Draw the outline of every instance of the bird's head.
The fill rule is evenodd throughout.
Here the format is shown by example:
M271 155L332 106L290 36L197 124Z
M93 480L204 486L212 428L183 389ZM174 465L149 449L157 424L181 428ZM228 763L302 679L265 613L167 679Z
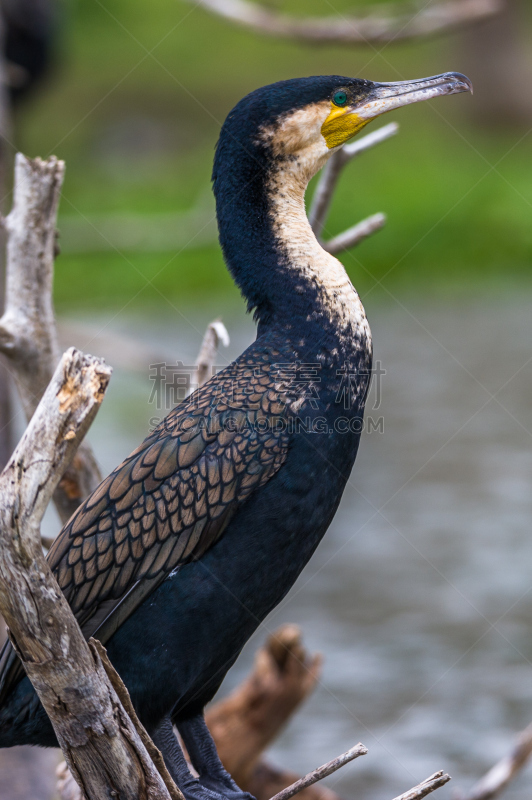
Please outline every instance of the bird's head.
M310 175L314 174L334 150L344 144L376 117L406 105L445 95L472 91L472 84L462 73L448 73L419 80L381 83L338 76L322 76L288 80L260 88L241 100L229 115L222 130L220 144L225 143L237 154L239 147L241 153L260 158L259 151L265 150L268 155L281 160L297 160Z
M285 264L316 264L325 255L310 229L306 214L304 196L308 183L332 154L376 117L405 105L440 96L473 90L470 81L458 72L445 74L421 80L390 83L380 83L337 76L316 77L288 80L260 88L243 98L229 114L222 128L216 151L213 174L220 242L230 271L259 318L265 320L286 301L290 307L294 294L291 273ZM334 258L327 256L329 266Z

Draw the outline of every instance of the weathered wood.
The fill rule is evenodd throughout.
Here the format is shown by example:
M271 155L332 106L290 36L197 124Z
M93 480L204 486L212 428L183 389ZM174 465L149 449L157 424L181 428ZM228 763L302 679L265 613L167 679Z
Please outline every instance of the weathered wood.
M420 800L437 789L448 783L451 779L449 775L440 771L435 773L421 783L397 797L393 800Z
M298 780L299 776L291 772L277 769L261 760L262 752L276 736L295 710L315 687L321 668L321 655L309 656L303 645L300 629L294 625L284 625L274 633L257 653L253 672L231 695L208 709L206 717L219 753L226 768L241 787L252 794L258 800L267 800L282 789ZM58 795L63 800L82 800L64 763L59 769ZM302 800L339 800L337 795L325 787L310 786L301 793ZM122 694L118 691L125 708L135 721ZM154 762L160 767L150 751Z
M207 327L196 362L197 372L197 387L203 386L212 375L212 369L215 363L220 343L225 347L229 346L230 341L228 332L223 323L219 320L213 320Z
M20 395L27 420L31 418L54 372L60 357L52 299L53 268L56 243L56 218L64 172L64 163L53 156L44 162L40 159L31 160L19 153L16 158L13 208L4 221L7 237L5 310L0 322L0 350L7 358ZM101 481L101 476L90 447L83 443L61 480L53 498L61 520L65 522L81 502Z
M88 645L42 554L40 538L40 524L55 487L97 412L108 384L111 371L104 363L73 349L64 354L18 446L0 478L0 609L9 627L9 635L52 723L69 768L88 800L99 800L112 796L127 800L170 800L170 794L108 678L97 648Z
M355 759L368 753L367 748L361 743L359 743L348 751L314 770L277 794L270 800L288 800L299 792L308 787L327 777Z
M112 685L141 739L150 757L156 766L168 790L171 800L184 800L181 792L175 784L168 771L161 753L152 741L138 718L127 690L119 675L110 662L105 647L97 640L92 638L90 642L91 646L96 649Z
M373 9L357 9L357 15L345 14L326 17L299 17L287 15L248 0L188 0L224 18L262 34L316 44L346 44L373 45L435 35L484 19L498 12L502 5L501 0L444 0L429 5L422 3L416 8L398 3L386 5L380 14Z
M297 781L300 776L293 772L281 769L263 760L256 767L254 772L246 789L257 800L267 800ZM297 800L340 800L339 795L321 783L311 785L299 791Z

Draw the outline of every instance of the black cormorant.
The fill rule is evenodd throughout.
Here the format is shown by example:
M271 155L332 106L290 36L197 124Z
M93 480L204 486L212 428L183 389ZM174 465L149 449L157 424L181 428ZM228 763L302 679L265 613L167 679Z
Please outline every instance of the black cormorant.
M221 765L203 719L204 706L213 696L250 635L289 590L326 531L336 511L357 453L372 364L371 335L362 304L341 263L322 249L308 224L304 199L307 183L332 154L372 119L389 110L428 98L471 90L470 81L456 72L421 80L386 84L335 76L287 80L252 92L230 112L221 130L213 171L220 239L227 264L258 322L257 339L240 357L179 405L78 509L54 542L47 558L86 637L95 636L107 645L108 655L127 686L138 715L162 751L173 776L188 798L243 797ZM9 642L0 661L0 746L30 744L57 746L54 730ZM171 723L177 726L200 780L191 778Z

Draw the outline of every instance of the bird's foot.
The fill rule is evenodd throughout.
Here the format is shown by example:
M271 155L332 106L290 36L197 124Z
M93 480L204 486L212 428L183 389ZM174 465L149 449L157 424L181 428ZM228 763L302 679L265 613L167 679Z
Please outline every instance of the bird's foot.
M228 800L256 800L252 795L240 789L220 761L214 742L205 722L203 714L199 714L186 720L182 720L178 722L179 731L187 749L191 761L199 776L200 783L208 790Z
M219 775L215 777L206 775L200 776L200 782L208 791L216 793L218 797L222 797L226 800L256 800L251 794L240 789L227 772L224 776Z
M214 745L210 745L210 734L207 740L207 757L202 759L195 750L196 757L200 760L199 779L193 776L185 759L180 745L173 731L171 720L167 717L162 720L158 726L152 733L152 739L163 755L164 760L172 778L183 794L186 800L256 800L249 794L241 791L224 768L218 758Z
M228 796L225 791L218 791L215 789L204 784L202 780L195 779L185 781L179 781L179 786L186 800L228 800Z

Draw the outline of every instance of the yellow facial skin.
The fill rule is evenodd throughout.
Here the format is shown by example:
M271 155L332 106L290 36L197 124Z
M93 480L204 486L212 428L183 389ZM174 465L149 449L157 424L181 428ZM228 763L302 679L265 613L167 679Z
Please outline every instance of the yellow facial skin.
M349 107L340 107L331 102L331 110L329 115L323 124L321 130L323 136L329 149L342 145L367 125L370 120L361 118L356 113L351 111Z

